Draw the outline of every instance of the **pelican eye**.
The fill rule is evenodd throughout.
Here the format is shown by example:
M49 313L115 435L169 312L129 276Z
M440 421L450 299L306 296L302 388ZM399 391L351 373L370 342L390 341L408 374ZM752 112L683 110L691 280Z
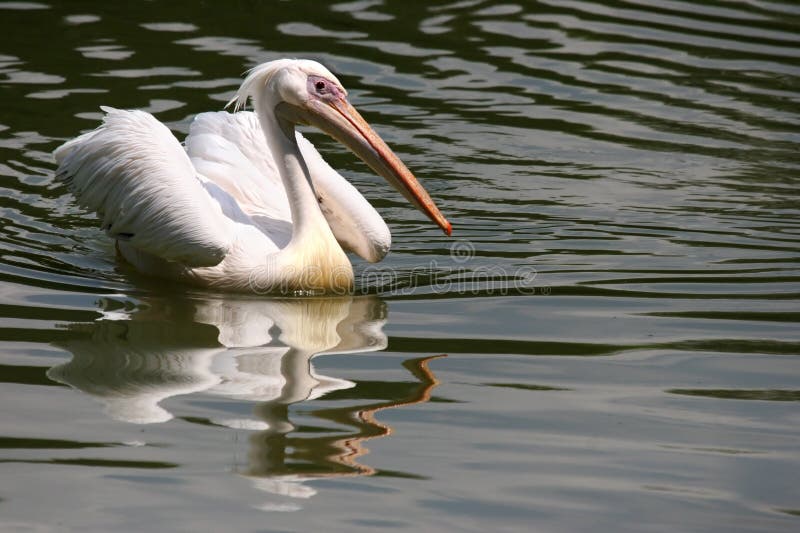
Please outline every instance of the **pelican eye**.
M342 90L338 87L336 83L321 76L315 75L309 75L307 82L307 89L309 93L325 98L335 98L339 96L343 96Z

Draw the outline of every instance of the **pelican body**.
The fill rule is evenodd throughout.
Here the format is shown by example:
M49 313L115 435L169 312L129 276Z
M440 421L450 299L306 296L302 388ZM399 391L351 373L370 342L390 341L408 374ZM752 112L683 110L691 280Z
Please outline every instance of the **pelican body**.
M452 228L420 183L348 101L346 91L332 73L315 61L282 59L252 68L234 98L235 112L203 112L193 120L183 148L167 127L148 113L102 107L105 115L101 126L62 145L53 153L58 164L57 177L65 182L81 204L98 213L106 233L115 239L120 256L140 272L221 290L257 293L338 293L350 291L354 282L353 269L345 251L353 252L369 262L381 261L391 246L391 235L383 219L358 191L324 161L314 146L294 129L297 124L314 125L349 148L449 235ZM239 111L250 98L255 112Z

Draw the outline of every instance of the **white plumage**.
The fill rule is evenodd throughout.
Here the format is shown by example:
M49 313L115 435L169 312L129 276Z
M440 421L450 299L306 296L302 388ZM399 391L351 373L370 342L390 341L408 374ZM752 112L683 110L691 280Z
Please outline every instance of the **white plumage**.
M219 264L230 249L231 228L218 205L206 191L189 158L167 127L148 113L140 111L124 111L103 107L106 113L102 126L59 147L54 154L59 166L58 175L67 181L81 203L101 216L103 229L112 237L126 242L144 252L189 266L207 266Z
M449 225L417 181L346 100L346 93L334 76L316 62L283 59L255 68L244 82L236 97L239 105L251 96L256 112L209 112L195 117L183 148L167 127L145 112L102 108L106 113L100 127L62 145L53 153L58 164L57 176L68 184L81 204L101 215L103 229L117 241L120 254L140 271L221 289L252 292L341 292L353 286L352 268L343 251L351 251L371 262L384 258L392 240L386 223L357 190L322 159L315 147L293 128L295 123L312 123L340 140L400 190L449 233Z

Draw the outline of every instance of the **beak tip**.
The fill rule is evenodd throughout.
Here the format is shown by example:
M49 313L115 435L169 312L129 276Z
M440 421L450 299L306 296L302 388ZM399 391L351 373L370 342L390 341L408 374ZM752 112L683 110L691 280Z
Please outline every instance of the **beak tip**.
M442 223L442 228L444 232L447 236L451 236L452 234L452 226L450 222L446 220Z

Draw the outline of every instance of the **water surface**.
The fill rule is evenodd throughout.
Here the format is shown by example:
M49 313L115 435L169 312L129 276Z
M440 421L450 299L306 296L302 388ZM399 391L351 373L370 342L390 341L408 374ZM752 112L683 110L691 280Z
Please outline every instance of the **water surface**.
M558 2L363 2L209 3L157 2L100 6L93 2L0 2L0 381L0 530L304 531L789 531L799 524L800 276L800 9L791 1ZM310 131L317 146L374 204L393 229L393 252L377 268L357 261L357 294L344 298L292 300L221 295L144 279L115 262L113 245L54 175L53 148L97 124L100 105L149 110L183 138L195 113L223 108L249 66L284 56L317 58L339 75L354 103L422 180L455 228L449 239L338 144Z

